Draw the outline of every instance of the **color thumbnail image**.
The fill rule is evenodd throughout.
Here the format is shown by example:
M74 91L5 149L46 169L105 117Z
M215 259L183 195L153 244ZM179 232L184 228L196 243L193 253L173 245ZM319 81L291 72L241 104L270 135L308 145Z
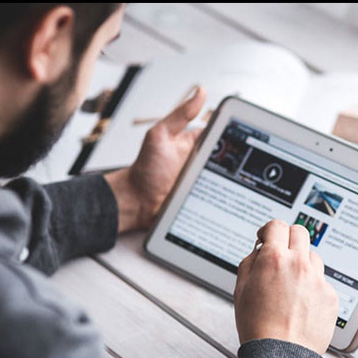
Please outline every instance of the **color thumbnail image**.
M342 197L338 195L327 190L323 185L315 183L310 192L305 202L305 204L330 216L334 216L340 205L343 199Z
M210 161L218 165L227 171L228 173L233 174L236 172L243 160L249 148L245 141L248 136L246 132L239 128L239 125L233 121L226 127L224 132L219 141L216 145L210 157Z
M323 236L327 229L328 225L325 223L307 215L308 214L300 213L299 214L294 224L298 224L303 226L306 227L309 232L311 244L317 247L319 244Z

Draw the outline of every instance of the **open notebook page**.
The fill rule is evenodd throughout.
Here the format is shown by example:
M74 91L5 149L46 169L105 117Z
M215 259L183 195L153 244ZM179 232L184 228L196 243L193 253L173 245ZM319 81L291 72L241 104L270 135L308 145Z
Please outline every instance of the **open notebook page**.
M107 131L87 163L84 171L90 171L122 167L130 164L135 160L146 132L153 124L145 121L152 118L161 118L172 110L191 86L198 84L204 87L208 94L206 104L194 125L198 126L202 125L200 118L210 109L214 109L224 97L235 94L255 103L287 116L292 117L297 111L298 106L304 94L310 75L308 71L299 59L287 51L274 45L260 43L252 41L246 41L228 46L164 58L146 66L128 93L120 108L114 114L114 119ZM133 120L138 120L146 124L134 124Z

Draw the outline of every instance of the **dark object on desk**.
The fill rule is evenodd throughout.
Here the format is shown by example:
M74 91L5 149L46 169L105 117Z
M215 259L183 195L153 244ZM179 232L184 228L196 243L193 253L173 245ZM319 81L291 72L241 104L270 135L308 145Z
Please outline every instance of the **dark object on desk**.
M106 107L103 111L100 119L91 133L84 141L83 146L81 151L70 170L68 174L71 175L79 175L82 169L86 163L94 149L97 144L111 121L111 117L115 110L117 108L121 105L122 101L130 86L135 78L141 71L142 67L138 65L133 65L128 68L122 80L116 90L114 91L112 96Z
M110 101L112 97L114 90L112 89L105 89L97 96L95 98L87 99L85 101L81 107L81 111L88 113L103 113Z

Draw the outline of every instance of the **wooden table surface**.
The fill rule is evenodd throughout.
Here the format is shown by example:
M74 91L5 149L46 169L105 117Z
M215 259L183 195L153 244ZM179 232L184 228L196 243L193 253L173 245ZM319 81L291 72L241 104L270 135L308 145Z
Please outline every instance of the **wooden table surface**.
M53 281L61 290L88 310L102 333L106 344L105 357L121 357L125 358L150 357L235 357L239 344L235 326L233 303L217 295L148 259L142 250L145 232L134 232L119 237L115 248L108 253L95 258L85 258L69 264L63 268L54 276ZM120 64L144 62L166 55L252 38L262 41L275 42L295 52L315 71L322 72L329 70L358 70L358 37L353 30L319 13L314 12L299 4L179 4L130 4L127 9L120 41L107 50L108 56ZM334 357L333 353L326 353L326 357ZM312 39L312 30L317 36ZM332 46L321 46L328 43Z

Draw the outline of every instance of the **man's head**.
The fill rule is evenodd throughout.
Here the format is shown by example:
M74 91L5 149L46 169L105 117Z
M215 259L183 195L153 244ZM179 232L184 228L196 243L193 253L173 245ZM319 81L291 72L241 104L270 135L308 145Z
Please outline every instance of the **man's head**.
M0 176L10 177L18 175L44 156L56 141L74 111L82 102L89 83L95 62L103 48L118 36L124 9L122 5L109 3L94 3L16 4L0 4L0 79L0 150Z

